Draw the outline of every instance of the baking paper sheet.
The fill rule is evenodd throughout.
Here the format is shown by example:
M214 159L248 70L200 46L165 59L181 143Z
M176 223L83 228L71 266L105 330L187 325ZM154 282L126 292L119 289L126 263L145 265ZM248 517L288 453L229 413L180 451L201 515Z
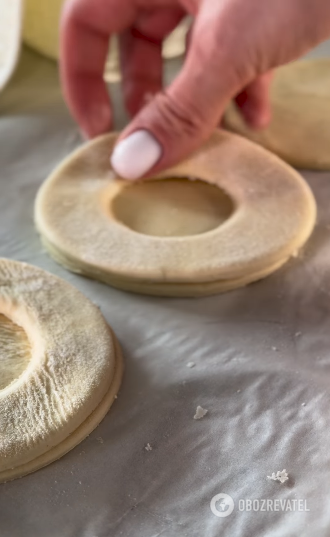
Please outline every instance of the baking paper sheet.
M16 74L0 98L0 255L35 264L69 281L99 306L119 338L125 356L125 375L119 397L102 423L85 441L57 462L31 475L0 486L0 537L213 537L223 536L284 537L327 537L330 530L330 173L304 173L315 194L319 208L318 221L312 238L302 254L266 280L237 291L204 299L161 299L128 294L67 272L48 257L41 245L33 224L33 202L39 186L53 168L81 142L77 127L70 118L60 93L56 65L26 50ZM220 492L230 495L234 502L234 511L226 517L215 516L210 509L211 499ZM262 500L270 500L274 509L278 500L288 500L293 511L262 510ZM119 100L119 87L113 88L117 126L126 122ZM289 480L282 484L267 478L272 472L287 469ZM192 419L199 404L209 412L201 421ZM225 504L216 504L219 511L228 509ZM196 367L188 368L187 362L194 362ZM153 450L144 449L149 443Z

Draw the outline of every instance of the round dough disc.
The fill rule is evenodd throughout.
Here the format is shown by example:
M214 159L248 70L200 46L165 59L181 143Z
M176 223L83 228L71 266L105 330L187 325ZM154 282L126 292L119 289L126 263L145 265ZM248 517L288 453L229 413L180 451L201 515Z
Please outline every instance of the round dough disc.
M0 483L34 471L59 458L85 438L101 421L109 409L119 389L122 375L122 361L119 346L98 308L69 284L38 268L26 264L0 258L0 469Z
M51 255L67 268L124 289L142 293L172 296L194 296L211 294L241 286L265 276L287 261L306 241L314 227L316 211L314 199L308 186L300 175L276 157L258 146L233 134L217 131L203 148L181 164L164 172L151 181L133 183L120 180L109 167L109 156L117 136L110 134L95 140L73 154L52 174L39 190L35 208L35 221L44 243Z
M226 127L258 143L276 154L295 167L319 170L330 170L330 152L329 148L330 132L330 59L314 59L294 63L281 67L275 71L274 79L271 88L272 121L266 129L256 130L248 128L233 102L226 111L224 122Z

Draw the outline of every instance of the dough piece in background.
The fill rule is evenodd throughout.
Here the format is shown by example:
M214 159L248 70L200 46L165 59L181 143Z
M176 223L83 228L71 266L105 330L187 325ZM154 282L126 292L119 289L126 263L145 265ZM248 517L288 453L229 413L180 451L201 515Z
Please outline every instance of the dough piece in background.
M266 129L256 130L248 127L234 103L230 104L225 114L224 121L225 127L248 138L273 152L292 165L298 168L321 170L330 170L330 58L306 60L292 63L279 68L275 72L271 88L272 121Z
M98 425L110 408L120 387L122 375L122 360L119 346L114 335L97 307L77 290L66 282L38 268L22 263L0 258L0 482L4 482L37 470L59 458L79 443Z
M58 60L59 56L59 23L61 13L65 0L31 0L25 0L25 6L23 36L24 42L32 48L45 56L54 60ZM163 46L163 55L164 59L171 59L183 55L185 48L185 44L186 34L190 25L191 18L187 16L165 40ZM104 77L107 82L118 82L120 79L119 56L117 38L115 35L110 41L108 59L105 68L105 73ZM0 0L0 6L2 2L7 2L7 0Z
M136 183L121 181L110 168L109 157L117 135L111 134L99 138L87 144L66 159L41 186L35 203L35 221L43 242L52 257L69 269L126 290L142 293L169 296L195 296L208 295L242 286L266 276L281 266L303 246L313 230L316 214L315 202L309 187L300 175L274 155L243 138L224 131L217 131L203 147L184 162L162 173L154 179Z

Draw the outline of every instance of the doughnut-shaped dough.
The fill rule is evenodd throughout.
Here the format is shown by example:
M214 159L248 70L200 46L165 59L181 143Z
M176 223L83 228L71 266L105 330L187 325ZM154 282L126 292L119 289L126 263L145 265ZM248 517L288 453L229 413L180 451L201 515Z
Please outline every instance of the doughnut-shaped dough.
M296 62L279 68L275 73L271 89L272 120L267 129L257 130L249 128L242 118L235 105L231 103L225 114L225 126L234 131L258 143L276 154L295 167L319 170L330 170L330 59L315 59Z
M308 186L298 173L267 151L238 136L218 131L201 150L179 165L160 174L156 180L174 177L194 177L218 187L232 199L234 211L224 223L209 231L189 236L160 237L134 231L115 216L113 207L125 188L138 188L138 186L118 179L110 169L109 156L116 139L114 135L107 135L88 144L68 158L41 187L36 200L35 215L36 224L45 245L52 256L69 269L106 282L123 289L150 294L190 296L209 294L238 287L265 276L280 266L303 245L309 236L315 223L316 209L314 199ZM139 210L132 189L131 203L126 212ZM185 207L185 199L178 199L178 207ZM168 218L177 218L175 213ZM196 210L196 220L200 216Z
M0 311L2 318L7 318L0 339L1 356L0 368L4 367L2 363L4 349L9 353L9 345L3 345L10 323L23 329L30 345L29 356L25 369L21 371L23 336L19 335L20 343L17 356L20 367L15 366L14 354L10 351L11 361L4 361L5 367L12 367L18 376L13 375L11 382L0 390L0 483L34 471L60 457L85 438L101 421L109 409L119 388L122 374L122 361L119 347L114 336L97 307L69 284L38 268L26 264L0 258ZM14 330L9 339L12 348L16 337Z

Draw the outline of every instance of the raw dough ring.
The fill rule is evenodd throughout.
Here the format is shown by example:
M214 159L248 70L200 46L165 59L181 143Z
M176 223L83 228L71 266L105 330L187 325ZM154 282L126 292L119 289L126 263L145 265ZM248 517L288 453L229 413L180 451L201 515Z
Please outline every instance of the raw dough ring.
M38 268L22 263L0 259L0 312L17 325L23 327L31 346L31 357L26 369L12 382L0 391L0 483L34 471L59 458L85 438L99 423L108 411L120 386L122 375L122 360L119 345L98 308L68 283Z
M225 113L225 126L231 130L245 136L276 154L292 165L301 168L320 170L330 170L330 58L324 58L295 62L276 69L271 88L271 97L272 117L270 125L266 129L258 130L249 128L232 102Z
M131 291L172 296L194 296L211 294L241 286L265 276L287 261L307 240L315 224L316 206L311 191L300 175L272 154L244 139L229 133L217 131L203 148L183 163L159 175L157 179L176 177L195 177L219 187L232 198L236 210L223 225L204 233L182 237L160 237L137 233L114 218L112 207L113 200L123 188L135 188L115 177L109 166L109 155L116 139L115 135L104 136L79 149L62 164L41 187L36 200L35 221L45 246L53 257L69 269Z

